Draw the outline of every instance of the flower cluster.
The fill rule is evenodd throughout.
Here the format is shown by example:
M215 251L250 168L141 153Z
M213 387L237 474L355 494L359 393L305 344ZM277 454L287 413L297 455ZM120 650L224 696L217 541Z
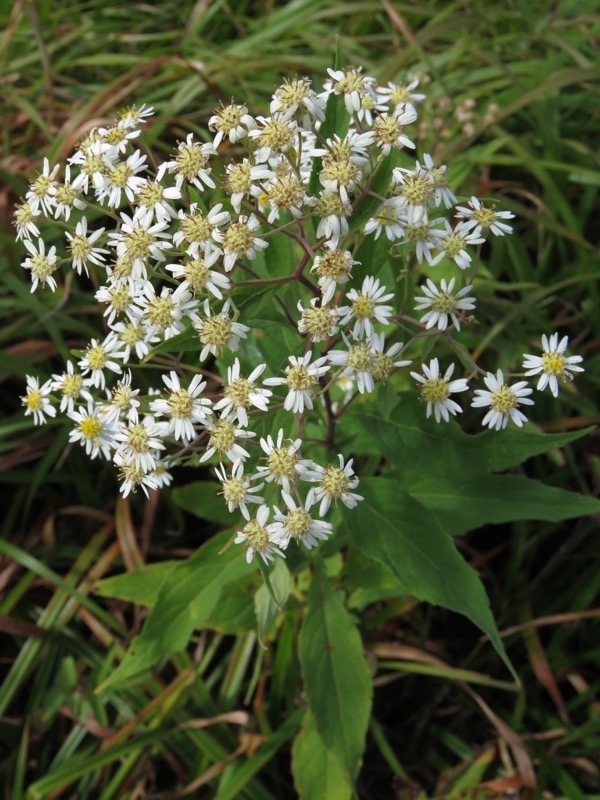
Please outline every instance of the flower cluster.
M268 116L252 116L245 105L220 106L209 119L207 142L190 133L154 171L137 142L153 108L128 108L112 125L91 130L62 169L47 162L15 212L16 233L28 252L21 265L30 273L32 292L43 286L58 292L64 267L83 277L93 272L105 333L93 339L45 383L29 376L23 404L37 425L56 415L56 404L71 421L70 442L79 443L91 458L107 458L117 467L122 495L169 485L174 463L213 463L229 511L239 511L245 522L234 540L266 561L283 554L292 539L310 549L332 533L332 523L323 519L338 502L352 509L361 499L352 460L340 455L323 465L306 456L305 421L323 430L322 444L332 450L337 423L353 399L370 393L413 360L404 357L412 345L418 358L421 337L437 333L446 339L472 321L474 284L480 248L487 237L511 234L511 215L473 197L448 217L457 200L449 186L447 170L426 154L414 162L410 126L417 120L418 80L381 86L359 68L332 69L320 93L307 77L286 81L273 93ZM268 287L295 290L274 294L283 321L295 334L297 344L278 373L263 362L243 368L257 353L239 298ZM382 237L387 247L403 246L408 270L416 276L444 261L460 269L449 281L427 277L414 298L418 321L397 306L394 276L378 274L356 258L361 237ZM429 416L441 423L462 410L453 396L468 391L471 376L453 378L456 366L434 359L412 373ZM509 385L500 370L483 378L487 389L476 389L472 406L488 408L482 424L498 429L526 421L521 406L533 404L525 380ZM542 356L525 355L526 376L541 375L536 388L558 394L558 380L571 379L581 358L566 355L567 337L542 338ZM275 272L265 252L275 237L288 238L293 261ZM137 365L152 358L157 351L165 364L160 387L139 381ZM274 407L287 413L290 424L259 436L256 424ZM322 132L329 108L344 107L347 132L326 136ZM39 233L45 219L60 220L67 230L63 243L47 244ZM170 359L182 338L197 344L189 359ZM385 166L391 177L384 195L373 191L373 180ZM372 209L358 228L355 223L357 207ZM226 163L232 142L242 155L236 162ZM397 330L415 330L406 344L397 339Z

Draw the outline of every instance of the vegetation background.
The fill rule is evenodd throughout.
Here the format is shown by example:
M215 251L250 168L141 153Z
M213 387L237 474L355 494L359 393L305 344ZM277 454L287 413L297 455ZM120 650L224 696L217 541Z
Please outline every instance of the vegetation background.
M517 235L496 243L487 254L487 268L505 288L488 303L488 325L473 346L481 355L532 352L542 332L570 334L574 351L584 355L586 374L541 413L547 431L566 431L598 422L600 339L598 233L600 174L600 12L594 0L549 1L433 0L418 4L376 0L257 0L148 3L8 0L0 4L1 151L0 156L0 409L0 464L3 471L0 566L0 791L7 800L46 798L246 798L258 800L296 796L290 770L290 743L299 725L299 669L291 654L299 610L289 612L264 651L244 620L224 607L187 652L166 660L161 669L98 695L96 691L143 622L145 609L99 595L97 580L143 564L188 556L218 528L219 519L209 513L200 524L171 493L117 503L113 471L66 448L66 438L51 428L34 429L18 407L26 374L56 372L59 359L100 325L89 292L69 283L59 303L52 294L30 294L12 229L12 207L46 157L64 159L87 128L108 121L119 107L135 102L152 104L158 113L148 139L165 154L189 130L203 130L217 102L235 97L260 114L284 75L313 74L317 83L333 61L339 34L346 58L383 82L419 72L427 98L420 110L419 148L448 163L456 194L492 196L517 214ZM510 657L523 682L516 691L494 652L462 618L406 599L355 604L374 669L375 702L358 789L360 798L472 797L600 798L600 577L596 523L584 518L572 523L489 526L462 539L460 549L483 576ZM527 473L556 486L597 494L599 486L598 438L592 434L567 448L527 462ZM537 774L537 792L525 787L530 769ZM272 724L278 710L288 714L285 724Z

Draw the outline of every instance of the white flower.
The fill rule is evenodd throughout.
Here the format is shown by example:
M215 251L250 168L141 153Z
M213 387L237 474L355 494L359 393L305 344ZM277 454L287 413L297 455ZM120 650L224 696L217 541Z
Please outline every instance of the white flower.
M472 407L481 407L490 406L489 410L483 419L482 424L497 430L505 429L510 419L520 428L527 419L519 409L519 405L533 405L534 401L526 397L534 391L529 388L526 381L521 381L511 386L505 385L502 371L498 370L495 376L491 373L487 374L484 381L489 390L475 390L476 397L472 402Z
M147 356L150 351L150 345L156 344L160 341L160 337L156 334L151 334L144 325L134 321L129 321L125 322L120 322L110 325L117 335L119 346L123 353L123 359L124 363L129 363L131 352L134 351L140 361Z
M188 256L181 264L177 263L167 264L165 269L171 272L175 278L184 278L181 285L190 290L194 296L207 291L219 299L223 299L223 292L229 292L231 285L230 278L210 268L218 261L221 252L216 249L205 253L203 258L188 251Z
M456 217L460 219L466 219L465 229L469 230L479 226L483 232L491 231L495 236L502 236L506 234L511 234L513 230L511 226L500 220L514 219L514 215L509 211L496 211L495 206L485 207L476 196L470 197L469 206L457 206L457 212Z
M466 248L470 246L483 243L485 241L481 234L481 228L478 226L472 230L468 223L460 222L453 229L448 221L444 219L443 221L445 228L436 232L439 241L438 246L442 251L430 260L431 265L436 265L445 257L452 259L461 269L465 269L469 267L471 262L471 257Z
M406 84L396 84L389 82L386 87L377 87L377 95L379 101L389 103L390 107L394 109L403 104L408 105L415 105L427 97L423 94L412 91L417 88L419 83L418 79L413 78Z
M165 433L186 444L194 439L196 435L193 423L205 423L211 413L211 400L199 397L206 387L206 381L203 380L201 375L194 376L187 389L182 388L179 377L175 371L171 371L168 375L163 375L162 380L170 391L170 395L166 398L162 397L151 402L150 407L153 413L158 417L164 415L169 419Z
M143 124L147 121L146 118L154 114L154 108L143 103L139 108L135 106L128 107L120 113L119 125L127 129L130 128L135 128L138 124Z
M236 220L231 222L225 231L218 231L214 232L214 238L223 245L224 254L224 268L227 273L232 270L237 260L243 257L252 260L256 257L257 251L265 249L269 244L265 241L254 235L260 224L255 214L248 216L240 214Z
M39 237L40 232L34 220L40 215L39 211L35 211L28 200L24 200L15 206L14 217L14 225L17 231L16 240L29 240L33 236Z
M287 151L297 141L296 132L298 127L297 122L291 119L294 110L290 109L284 113L276 113L267 118L260 116L256 118L258 125L249 132L249 136L253 139L258 148L255 152L254 156L257 163L263 163L273 155Z
M300 333L309 337L311 341L315 342L324 341L338 332L338 323L341 310L336 307L330 307L321 303L319 306L319 298L314 297L310 301L308 307L302 307L302 301L298 301L298 309L302 315L298 323L298 329Z
M57 283L52 273L58 268L56 252L56 247L52 246L46 255L45 244L39 237L37 249L32 241L25 239L24 244L30 255L21 264L22 268L31 270L31 279L32 281L31 292L35 291L40 283L43 286L48 285L53 292L57 287Z
M345 105L348 112L351 116L360 111L362 98L370 89L375 83L375 79L371 77L361 75L362 68L349 66L347 68L336 70L329 68L327 71L331 78L330 90L337 94L343 96Z
M144 178L138 177L138 173L145 171L146 167L146 156L137 150L123 162L118 163L107 171L103 178L103 185L97 189L97 198L102 204L107 197L109 207L118 207L121 203L121 196L123 192L130 203L135 203L135 194L146 182Z
M83 268L88 275L88 262L92 263L98 266L103 266L105 260L104 255L109 253L110 251L104 248L93 246L103 233L106 228L103 227L87 235L87 218L83 216L77 224L74 235L68 232L65 234L68 240L67 248L71 254L73 269L80 275Z
M332 503L340 501L349 508L354 508L363 497L351 491L358 486L359 480L352 469L353 459L344 464L344 456L338 454L339 466L330 463L324 468L311 461L301 461L298 468L299 473L303 480L319 483L319 486L310 488L306 503L320 502L319 513L321 517L327 513Z
M135 128L135 125L125 125L119 120L113 127L102 127L97 130L97 135L111 147L116 154L124 154L129 144L140 135L141 131Z
M173 337L184 329L183 317L187 316L194 322L198 322L197 309L197 302L183 284L179 285L174 291L170 288L162 286L161 294L157 296L154 285L148 280L135 300L141 319L146 326L150 334L161 334L165 340Z
M138 397L140 389L133 389L131 385L132 379L131 371L129 369L112 389L108 394L109 400L107 404L103 407L103 414L107 423L117 428L122 418L124 418L131 422L136 422L138 418L138 411L140 404Z
M156 490L159 486L156 471L145 472L141 469L133 462L124 462L119 466L118 477L121 482L119 489L125 499L131 492L135 492L140 486L148 498L148 489Z
M438 358L433 358L428 366L423 363L422 368L424 375L414 372L410 373L413 378L418 381L421 400L427 403L427 419L433 411L437 423L442 419L448 423L450 415L462 412L461 407L449 397L453 393L462 392L468 390L468 381L464 379L450 380L456 365L450 364L444 375L440 376Z
M210 352L214 356L220 355L224 349L229 349L235 352L238 348L240 339L245 338L250 328L247 326L232 320L229 315L231 304L228 299L219 314L212 314L208 299L204 304L204 316L198 319L194 324L203 345L199 359L204 362Z
M332 243L330 244L336 245L342 235L346 235L349 231L348 217L352 215L352 208L350 204L342 199L338 193L334 191L330 192L324 191L318 197L314 206L315 214L320 220L318 225L316 234L318 238L324 237Z
M338 284L343 285L350 279L352 267L360 263L354 260L350 251L339 249L333 241L328 241L324 243L326 249L317 256L310 270L318 275L318 283L323 295L321 303L326 304L332 299Z
M222 210L224 206L220 203L210 209L209 213L205 215L203 211L197 207L197 203L192 203L188 210L180 209L178 216L181 221L178 229L173 236L173 244L178 247L186 246L188 253L195 256L201 250L208 255L214 248L218 253L222 252L215 243L221 240L219 236L220 232L219 227L224 225L228 222L230 217L229 212Z
M564 383L568 380L573 380L573 372L583 372L584 369L576 365L583 360L581 356L564 356L568 343L568 335L559 340L559 335L556 331L549 339L544 333L542 340L543 354L539 356L524 354L523 368L527 370L525 376L531 376L541 374L536 388L542 392L548 385L554 397L558 397L558 381L559 377Z
M222 411L223 416L236 420L245 428L249 422L247 410L252 406L266 412L272 391L255 386L255 382L266 368L266 364L261 364L256 367L247 378L240 376L240 361L236 358L233 365L227 371L227 385L223 390L224 397L214 404L214 411Z
M299 451L303 441L299 438L293 440L284 438L284 429L279 429L276 440L269 435L265 438L260 438L260 445L266 456L266 465L257 466L258 477L263 478L268 482L274 482L281 486L289 494L291 485L297 474L296 469L299 462Z
M34 424L41 425L46 423L45 415L52 417L56 417L56 410L48 399L53 387L50 379L40 386L38 378L28 375L26 378L26 395L21 397L22 404L25 408L24 416L33 415Z
M57 164L50 170L48 158L44 158L43 165L43 171L31 185L26 195L26 197L34 213L38 213L40 211L46 215L50 215L55 204L54 196L56 184L57 183L55 179L60 165Z
M232 513L239 508L244 518L249 521L251 516L246 504L251 503L264 504L264 498L254 495L263 487L263 483L251 487L251 477L243 475L244 466L242 461L238 461L233 464L229 477L225 468L222 464L215 469L218 479L223 485L223 491L219 493L223 495L228 507L229 512Z
M275 555L284 556L283 552L276 546L272 539L271 526L267 524L269 516L269 508L265 505L261 505L258 510L255 519L249 521L239 533L235 537L234 542L243 545L246 549L246 560L250 564L255 554L260 555L264 562L267 564L274 559Z
M304 506L298 506L288 492L282 491L282 498L287 508L287 513L282 513L278 508L274 506L274 522L270 525L271 539L285 550L292 539L302 544L309 550L318 545L319 540L325 540L332 534L332 523L313 519L309 512L315 500L307 498Z
M342 337L347 350L330 350L326 357L333 366L343 367L342 376L347 376L356 381L360 393L374 391L374 383L373 374L376 367L376 357L371 340L366 340L352 345L343 332Z
M317 95L315 91L311 89L311 82L309 78L303 77L289 81L285 78L283 83L274 93L270 106L270 114L291 112L297 118L304 129L310 129L315 120L324 121L326 102L324 98Z
M111 456L111 451L116 445L115 436L117 431L107 420L102 411L102 407L89 402L87 408L81 407L76 411L68 412L68 416L76 423L76 427L69 433L69 442L80 442L87 454L92 460L101 454L108 460Z
M79 188L87 195L90 187L90 180L96 192L102 191L104 184L104 177L110 169L114 168L117 158L117 153L109 144L100 140L94 140L87 147L79 149L69 160L69 164L79 166L80 172L74 183Z
M409 105L398 105L391 114L384 113L377 116L374 121L373 126L373 132L375 135L375 143L382 151L384 155L388 155L393 148L399 149L406 147L413 149L415 148L415 143L404 134L404 127L417 119L417 113L413 106Z
M330 367L326 365L327 357L318 358L311 365L312 351L308 351L303 357L289 356L290 365L284 369L285 377L268 378L264 381L265 385L271 386L286 385L288 389L288 393L284 401L284 409L296 414L303 414L305 408L309 410L313 409L314 386L318 384L319 378L327 372Z
M121 345L115 333L111 331L102 343L94 338L86 349L84 356L78 363L89 384L98 388L104 389L106 383L104 370L108 369L118 374L122 373L122 367L115 359L124 360L125 352L120 349ZM87 372L91 372L89 378Z
M394 297L393 293L385 294L386 286L380 286L379 280L370 275L364 278L361 291L353 289L348 292L346 299L351 302L350 306L339 307L339 312L342 317L340 325L346 325L355 320L352 335L355 339L361 338L365 335L370 336L373 332L373 323L378 322L387 326L393 310L392 306L382 304Z
M260 184L267 181L272 175L268 165L264 164L253 165L246 157L242 161L229 164L226 168L226 173L224 179L224 189L230 196L231 202L235 212L240 213L242 199L253 197L257 198L265 191Z
M149 472L155 468L158 455L157 450L163 450L165 446L160 437L160 429L155 419L149 415L145 416L140 423L136 414L134 418L130 420L127 425L123 423L115 437L117 444L117 449L114 455L114 460L117 465L134 464L138 469Z
M216 420L208 419L204 425L209 432L209 440L207 450L200 459L200 464L208 460L217 452L220 459L226 458L232 462L244 461L249 457L249 453L235 440L251 438L255 436L254 432L238 428L232 420L222 417Z
M456 328L460 332L460 319L457 312L474 310L475 304L475 299L468 296L472 289L472 285L465 286L453 295L453 291L456 278L452 278L448 283L442 278L439 289L431 279L427 279L426 284L420 287L425 296L415 297L416 302L415 309L421 311L427 309L427 313L421 317L421 322L425 323L427 330L435 326L440 330L446 330L450 318Z
M56 220L62 217L66 220L69 220L72 209L75 208L81 211L85 209L86 204L81 198L83 191L81 184L82 183L80 175L71 183L70 166L66 164L64 182L58 183L50 190L53 194L55 206L54 207L54 216Z
M444 232L437 227L440 223L440 219L428 220L424 218L417 222L406 222L403 226L403 235L406 240L415 244L415 253L419 264L422 264L424 260L431 265L435 263L443 258L444 252L439 255L435 261L432 255L432 251L439 248ZM470 264L470 257L467 253L467 258L466 265ZM447 226L447 222L444 219L443 221Z
M92 395L88 392L82 375L74 371L73 363L69 360L66 365L67 369L63 374L53 374L51 386L52 390L61 393L60 412L70 412L74 410L74 405L75 401L82 397L88 402L92 401Z
M165 257L163 251L171 248L172 244L170 235L167 230L168 222L157 222L153 224L153 211L149 209L137 209L131 218L122 211L120 215L123 221L119 230L110 232L108 245L116 248L117 255L120 259L129 258L132 263L132 277L147 279L146 261L151 258L159 262L165 261Z
M139 209L152 211L155 219L159 222L167 222L176 217L177 213L167 200L176 200L181 198L181 190L176 187L164 187L160 181L145 179L135 187L136 199L136 204Z
M132 323L138 319L141 310L134 304L140 291L143 291L144 284L129 277L124 279L119 280L100 287L93 297L100 303L105 303L106 307L103 314L107 319L108 325L112 327L116 317L124 313Z
M400 209L396 207L395 197L384 202L379 208L376 216L369 219L365 224L364 233L368 235L373 233L376 241L383 231L390 242L404 237L405 233L405 218Z
M211 156L216 155L217 151L212 143L201 143L194 141L194 133L189 133L185 142L180 142L174 160L162 163L157 171L157 180L161 182L165 172L175 173L176 188L181 189L184 182L189 182L202 192L206 186L215 189L215 184L211 176L211 169L208 165Z
M395 368L406 366L411 364L412 360L395 360L396 356L401 352L404 346L402 342L394 343L385 353L385 341L383 332L380 334L372 333L370 337L370 342L374 360L371 369L371 374L375 380L380 380L385 383L385 382ZM353 384L352 379L344 378Z
M213 141L213 145L216 149L220 144L224 137L227 137L232 144L248 135L248 132L254 129L256 125L254 118L248 114L248 108L243 105L237 105L232 102L229 106L221 105L210 118L208 122L208 127L212 132L217 131Z

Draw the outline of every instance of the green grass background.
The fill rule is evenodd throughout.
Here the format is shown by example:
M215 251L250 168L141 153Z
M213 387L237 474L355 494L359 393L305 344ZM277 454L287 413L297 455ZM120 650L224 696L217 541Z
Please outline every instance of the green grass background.
M347 63L361 64L382 83L416 72L424 76L418 148L447 163L456 194L490 196L517 215L515 236L496 242L485 259L490 289L502 281L502 289L487 299L485 324L468 345L492 364L513 361L517 353L532 352L542 332L564 331L585 359L586 373L555 402L540 402L546 430L567 430L599 421L599 256L600 13L595 2L432 0L419 4L364 0L322 0L143 3L7 0L0 4L0 238L0 463L3 478L0 553L0 790L6 798L110 798L237 797L259 800L294 796L289 763L293 726L274 725L272 708L287 709L293 719L299 678L292 652L296 627L292 611L267 652L258 647L254 634L237 633L231 620L201 634L193 651L170 659L158 673L101 695L94 692L143 620L144 611L93 596L95 581L144 561L183 557L208 534L163 497L150 503L116 504L113 474L65 447L67 437L53 428L34 430L18 408L25 374L57 372L59 360L98 329L98 308L74 281L60 303L53 294L31 294L11 228L12 207L44 159L63 160L88 128L109 120L116 109L133 102L154 104L158 113L148 138L160 153L191 129L202 133L218 101L243 100L253 113L265 113L270 95L284 75L309 74L318 82L333 61L339 34ZM400 600L370 608L361 618L362 634L375 650L393 639L412 647L376 676L375 708L358 792L365 799L426 796L453 797L493 779L497 797L520 783L506 779L511 734L528 750L546 797L587 798L600 793L599 548L594 519L561 526L523 523L478 531L462 543L463 552L482 573L511 658L524 682L521 692L505 690L506 677L490 649L458 617ZM594 436L526 465L530 475L589 494L599 489L598 439ZM416 655L427 650L451 666L431 670ZM467 685L456 667L478 672L480 683ZM227 715L203 728L197 721Z

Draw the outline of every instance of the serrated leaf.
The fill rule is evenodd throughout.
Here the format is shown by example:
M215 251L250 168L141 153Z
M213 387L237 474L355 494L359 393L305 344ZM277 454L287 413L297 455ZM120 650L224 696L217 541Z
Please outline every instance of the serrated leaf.
M364 658L361 638L352 617L345 608L342 594L334 591L329 581L320 569L316 569L312 576L307 610L300 634L299 653L306 694L320 737L340 764L347 781L353 781L358 773L362 756L370 711L372 689L368 666Z
M294 741L292 749L292 770L294 781L300 800L350 800L352 793L352 787L344 773L337 759L325 745L318 732L313 715L308 710L304 717L302 727Z
M344 521L350 530L356 547L367 556L389 568L414 597L464 615L488 635L498 653L516 677L498 633L485 591L477 574L464 560L434 514L406 493L398 490L397 482L383 478L372 478L361 481L360 492L365 498L354 510L343 509Z
M140 635L135 637L121 663L97 690L102 691L154 666L166 656L185 648L194 630L201 627L209 618L225 586L230 583L250 574L252 570L237 547L231 547L220 553L229 538L228 534L222 534L212 538L190 558L174 567L160 589L155 605L146 620Z

